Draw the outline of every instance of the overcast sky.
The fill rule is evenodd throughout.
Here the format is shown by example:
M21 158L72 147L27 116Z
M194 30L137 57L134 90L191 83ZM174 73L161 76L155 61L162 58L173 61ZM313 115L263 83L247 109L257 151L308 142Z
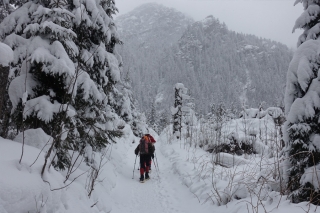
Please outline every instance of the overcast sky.
M294 34L292 31L295 21L301 14L303 12L303 8L301 4L294 6L295 0L115 0L117 8L119 9L119 15L126 13L132 10L136 7L144 3L151 2L157 2L169 7L172 7L191 16L197 21L203 19L208 15L212 15L217 18L222 22L225 22L229 29L237 32L241 32L251 34L281 42L292 48L296 47L297 40L302 31L297 29Z

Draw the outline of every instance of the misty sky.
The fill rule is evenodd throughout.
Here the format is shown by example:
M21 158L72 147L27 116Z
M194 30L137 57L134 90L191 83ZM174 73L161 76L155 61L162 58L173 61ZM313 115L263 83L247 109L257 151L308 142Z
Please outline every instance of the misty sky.
M169 7L172 7L191 16L197 21L203 19L208 15L212 15L217 18L222 22L225 22L229 29L237 32L241 32L251 34L281 42L292 48L296 47L297 40L302 31L297 29L294 34L292 31L295 21L303 12L303 8L301 4L294 6L293 7L295 0L115 0L117 8L119 9L119 15L126 13L138 6L144 3L151 2L157 2Z

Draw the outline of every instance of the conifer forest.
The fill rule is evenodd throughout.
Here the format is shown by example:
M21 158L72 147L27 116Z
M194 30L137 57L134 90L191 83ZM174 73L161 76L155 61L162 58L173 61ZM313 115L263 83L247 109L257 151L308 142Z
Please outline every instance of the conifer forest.
M209 213L276 213L280 212L301 213L320 212L320 4L319 0L251 1L240 0L221 2L217 1L161 0L150 1L130 0L0 0L0 213ZM288 19L284 18L274 22L278 12L289 18L289 10L284 7L287 3L298 12L288 24L298 37L292 47L266 34L246 33L246 15L260 10L260 15L250 19L252 29L260 27L275 29ZM213 6L217 8L210 14L204 14ZM269 11L269 5L274 5L274 11ZM283 33L274 29L273 35ZM235 20L237 28L229 20Z

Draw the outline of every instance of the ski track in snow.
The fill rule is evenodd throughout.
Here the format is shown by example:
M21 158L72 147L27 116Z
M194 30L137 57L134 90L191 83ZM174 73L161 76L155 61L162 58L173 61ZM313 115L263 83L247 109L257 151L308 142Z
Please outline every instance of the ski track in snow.
M120 168L118 168L117 184L113 190L111 197L113 198L113 205L111 213L190 213L199 212L204 213L208 212L212 213L213 209L206 205L201 205L195 196L190 192L186 186L182 185L181 181L172 169L172 163L166 158L162 154L160 150L160 144L156 142L156 155L159 166L159 178L153 161L152 163L152 170L150 174L150 179L141 184L139 181L140 171L138 170L139 162L139 155L137 158L134 174L134 179L132 179L135 159L134 150L137 144L133 144L127 151L127 155L123 156L123 161Z

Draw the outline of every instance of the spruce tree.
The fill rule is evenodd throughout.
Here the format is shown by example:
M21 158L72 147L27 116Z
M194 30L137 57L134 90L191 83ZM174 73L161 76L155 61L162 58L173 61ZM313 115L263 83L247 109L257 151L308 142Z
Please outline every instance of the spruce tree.
M117 92L115 85L120 79L119 63L113 51L115 44L120 42L117 38L116 28L111 16L116 12L113 0L77 0L73 1L63 0L34 0L25 3L2 21L0 28L0 36L15 52L15 57L10 75L14 78L10 84L9 91L10 98L13 105L12 118L15 122L17 131L20 132L29 129L41 128L54 139L46 155L42 175L46 166L50 163L56 168L62 170L71 166L71 157L68 150L73 150L85 155L85 150L100 151L116 137L121 136L121 132L118 128L119 120L115 107L117 100L113 98ZM49 157L53 160L49 163Z
M320 28L320 2L316 0L295 0L295 5L299 3L302 3L304 10L304 11L301 15L296 21L293 30L294 33L295 29L302 28L304 31L299 37L297 45L299 46L300 45L306 41L311 39L315 40L319 37L320 33L319 26Z
M2 0L2 2L0 2L0 22L2 22L2 20L6 17L13 11L14 11L14 9L12 5L11 6L7 0Z
M160 135L161 133L166 126L169 125L169 118L168 118L170 114L171 113L166 112L168 111L162 110L161 112L160 110L158 123L157 127L158 125L158 131Z
M173 133L176 137L178 139L180 138L181 140L182 123L183 117L183 100L189 98L189 97L187 94L187 90L182 83L177 83L174 88L175 90L175 98L174 107L171 108L171 112L173 117Z
M57 159L52 162L56 168L64 169L66 165L70 164L70 160L67 156L67 151L71 145L66 142L63 132L67 132L75 112L70 102L72 98L72 86L71 82L74 82L75 71L75 66L72 59L76 57L77 49L74 43L77 35L69 28L72 28L72 13L66 9L66 2L62 1L28 1L11 14L1 23L0 32L0 37L5 38L4 42L11 46L15 53L16 57L13 62L13 66L10 73L13 78L9 88L10 99L13 105L12 114L12 119L16 124L17 133L29 129L42 128L46 133L54 138L54 143L50 144L50 148L46 156L46 164L51 153Z
M154 100L151 105L151 108L149 113L148 114L148 123L152 128L155 132L156 132L160 131L158 129L157 114Z
M319 182L320 180L320 130L319 126L320 112L320 86L318 73L320 62L319 54L320 42L313 40L319 37L320 2L303 0L295 2L302 2L304 7L304 12L297 20L294 29L299 28L305 29L303 33L300 37L298 43L298 47L288 68L285 98L285 111L287 120L284 125L284 130L285 150L287 154L288 163L288 167L285 174L288 192L293 202L297 202L308 201L317 205L320 204Z
M113 0L104 0L98 1L86 0L74 1L73 9L73 13L75 17L73 23L73 29L77 36L75 43L79 50L79 54L75 60L78 64L77 75L77 87L76 98L74 106L77 112L76 119L76 124L79 130L73 136L73 140L77 140L81 151L88 145L92 147L93 151L99 151L115 139L112 138L121 136L121 132L114 123L119 119L116 113L118 106L116 105L119 101L114 98L121 95L115 86L120 79L119 63L114 54L114 46L120 42L117 36L116 28L114 23L112 17L116 10Z

